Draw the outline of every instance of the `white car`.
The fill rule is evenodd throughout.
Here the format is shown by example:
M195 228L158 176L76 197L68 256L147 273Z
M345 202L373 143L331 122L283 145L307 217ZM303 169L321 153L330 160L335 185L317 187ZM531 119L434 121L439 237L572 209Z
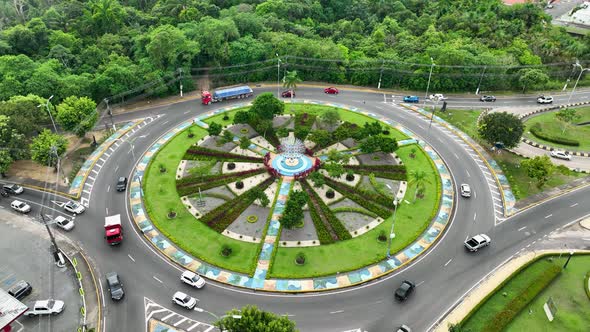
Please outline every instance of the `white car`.
M76 202L72 201L68 201L64 206L64 209L69 212L77 214L80 214L84 212L85 211L85 207L82 205Z
M551 96L546 96L542 95L537 98L537 103L540 104L549 104L553 103L553 97Z
M550 156L555 158L567 160L571 160L571 155L570 155L564 151L555 150L550 152Z
M33 302L29 304L29 310L23 314L27 317L31 317L41 315L48 315L50 314L55 315L60 313L65 309L65 304L63 301L51 299L46 300L41 300Z
M56 217L55 217L54 221L56 225L66 231L69 231L73 229L75 225L73 220L66 218L62 216L58 216Z
M469 185L467 184L461 184L460 188L461 192L461 196L464 197L468 198L471 197L471 190Z
M182 292L178 291L173 295L172 302L178 305L187 309L191 309L191 310L195 307L197 303L197 299L194 298Z
M22 213L27 213L31 211L31 209L30 205L27 204L18 200L15 200L11 202L11 207L15 210Z
M464 242L465 247L470 251L474 252L478 251L478 249L488 246L491 242L491 241L490 237L485 234L478 234Z
M180 280L185 283L189 285L200 289L201 288L205 285L205 280L201 277L195 273L191 271L184 271L180 277Z
M442 101L447 99L447 97L446 97L442 94L432 94L434 95L430 95L429 98L431 100L437 100Z

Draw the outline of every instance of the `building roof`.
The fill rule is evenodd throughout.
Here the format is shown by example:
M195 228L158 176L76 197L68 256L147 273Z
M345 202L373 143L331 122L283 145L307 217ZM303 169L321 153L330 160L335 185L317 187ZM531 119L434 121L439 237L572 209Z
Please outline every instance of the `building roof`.
M25 305L15 298L10 295L4 290L0 288L0 330L7 326L15 320L24 313L28 309Z

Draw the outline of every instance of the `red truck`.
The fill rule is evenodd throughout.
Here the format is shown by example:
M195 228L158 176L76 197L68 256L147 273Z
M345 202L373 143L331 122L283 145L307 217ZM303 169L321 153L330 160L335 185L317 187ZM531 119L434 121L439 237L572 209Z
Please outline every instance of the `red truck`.
M207 105L215 102L219 102L224 100L235 99L247 98L253 96L253 91L250 87L246 86L239 86L235 87L216 90L212 93L208 91L202 91L202 104Z
M121 243L123 239L123 230L121 222L120 214L109 216L105 217L105 238L110 245L115 245Z

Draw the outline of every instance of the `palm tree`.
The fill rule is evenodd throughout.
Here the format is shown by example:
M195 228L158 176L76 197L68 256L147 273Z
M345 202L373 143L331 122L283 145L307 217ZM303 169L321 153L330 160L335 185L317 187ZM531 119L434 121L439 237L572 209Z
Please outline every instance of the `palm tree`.
M410 185L415 185L416 189L415 188L414 203L416 200L417 196L419 192L423 192L425 190L425 186L427 183L430 184L430 182L427 178L429 174L427 172L419 170L413 170L409 172L410 179L409 182Z
M297 88L297 84L302 82L302 81L297 75L297 71L287 71L287 73L283 78L283 87L290 89L291 91L290 98L291 96L291 104L293 103L292 99L293 99L294 90Z

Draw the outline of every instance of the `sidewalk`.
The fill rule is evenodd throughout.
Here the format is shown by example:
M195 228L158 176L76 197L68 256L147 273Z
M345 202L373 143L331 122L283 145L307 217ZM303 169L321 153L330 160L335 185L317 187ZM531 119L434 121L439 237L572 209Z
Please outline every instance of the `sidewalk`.
M450 325L454 325L461 322L473 309L491 293L495 291L498 286L520 268L535 259L547 254L569 253L571 250L539 250L526 253L520 256L513 258L515 256L510 257L507 262L504 263L491 272L470 289L465 297L459 300L451 310L438 324L432 326L431 331L438 332L447 332ZM590 253L589 250L574 250L574 252L583 252Z

